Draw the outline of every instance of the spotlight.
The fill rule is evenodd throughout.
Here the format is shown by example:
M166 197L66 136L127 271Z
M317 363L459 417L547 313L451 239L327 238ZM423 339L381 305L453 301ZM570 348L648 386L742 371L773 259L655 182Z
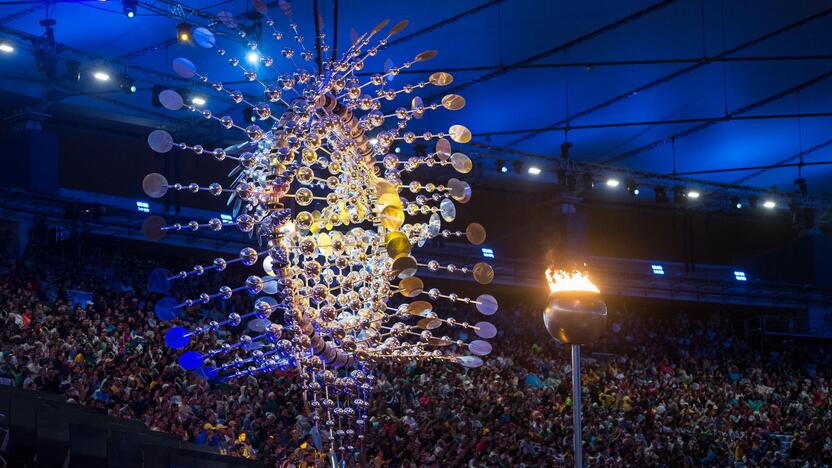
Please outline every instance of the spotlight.
M497 171L503 173L507 172L508 169L503 159L497 159L495 162L495 167Z
M777 204L774 200L772 200L768 199L763 202L763 207L767 209L772 209L776 208Z
M15 48L10 44L6 42L2 42L1 44L0 42L0 51L4 52L5 53L10 53L14 52Z
M619 180L614 178L609 178L611 179L607 179L606 183L607 187L614 188L618 187L620 185L620 181Z
M533 166L532 166L528 168L528 173L532 175L538 175L541 173L541 169L537 167Z
M663 187L656 187L655 190L655 199L656 203L661 204L667 203L669 202L669 198L667 194L666 189Z
M258 52L254 51L249 51L246 55L246 59L250 64L255 65L259 63L260 59L260 55Z
M698 199L700 196L701 195L699 191L695 190L691 190L687 192L687 197L694 200Z
M177 37L180 42L185 43L190 42L191 38L192 29L190 24L182 22L177 25Z
M200 96L193 96L191 100L192 104L199 106L202 106L206 104L206 101L204 97Z
M93 75L94 78L99 81L109 81L111 76L107 73L103 71L95 71Z
M132 18L135 16L137 7L137 0L122 0L123 12L128 18Z
M401 152L401 148L399 147L395 147L394 151L397 155L398 154Z
M743 205L740 198L735 196L731 198L731 204L734 208L738 209L742 209Z

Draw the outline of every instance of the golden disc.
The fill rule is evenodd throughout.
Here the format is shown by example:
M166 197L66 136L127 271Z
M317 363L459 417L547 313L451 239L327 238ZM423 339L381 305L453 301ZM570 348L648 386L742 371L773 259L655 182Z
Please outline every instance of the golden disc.
M377 203L378 208L381 209L388 206L393 206L401 208L402 206L401 198L396 194L385 193L379 196Z
M422 52L417 55L414 59L415 62L420 62L429 60L437 56L439 51L435 50L428 50Z
M472 223L467 226L466 231L466 235L467 239L471 244L475 245L479 245L483 243L486 237L486 233L485 229L481 224L477 223Z
M417 119L421 119L425 112L424 103L421 97L416 96L411 100L411 105L412 115Z
M381 225L390 230L397 230L404 224L405 216L403 211L401 208L393 206L388 206L383 209L379 215Z
M409 20L405 19L393 26L388 35L392 36L400 32L408 26L409 22Z
M450 196L455 199L458 199L464 195L464 191L466 183L456 178L452 178L448 180L446 186L448 187Z
M440 327L443 324L440 320L432 318L422 318L417 323L417 327L427 330L433 330Z
M451 161L452 165L457 172L464 174L470 172L473 166L471 159L467 155L458 152L451 155Z
M423 292L424 284L422 280L417 277L413 276L404 279L400 281L399 286L401 288L400 292L403 296L408 297L415 297Z
M409 255L412 249L412 245L404 234L400 236L395 236L386 242L386 249L389 257L395 260L402 256L406 256Z
M386 194L392 194L397 195L398 193L395 187L391 183L384 179L378 179L376 182L376 195L380 197L381 195Z
M484 262L480 262L475 264L473 268L473 276L475 280L480 284L486 285L492 283L494 276L494 272L492 266Z
M434 346L441 347L450 346L453 342L450 340L445 339L441 338L432 337L427 340L427 343Z
M417 260L414 257L405 255L398 258L393 262L392 269L393 273L400 279L405 279L414 276L418 270Z
M465 104L465 100L462 96L455 94L450 94L442 97L442 105L445 109L455 111L464 108Z
M457 124L450 127L448 132L452 140L458 143L467 143L472 139L472 135L469 129L462 125Z
M377 25L371 30L371 34L375 34L379 32L382 29L389 23L389 19L385 19Z
M431 302L419 300L408 304L407 308L407 312L412 315L419 316L424 316L432 311L432 306Z
M440 160L447 160L451 153L451 145L449 141L445 138L440 138L437 142L435 148L435 153L439 156Z
M318 235L317 238L318 249L320 250L321 254L327 257L331 256L333 254L332 243L332 238L325 232Z
M436 72L431 74L428 80L432 85L439 86L444 86L448 85L453 82L453 77L450 73L442 72Z

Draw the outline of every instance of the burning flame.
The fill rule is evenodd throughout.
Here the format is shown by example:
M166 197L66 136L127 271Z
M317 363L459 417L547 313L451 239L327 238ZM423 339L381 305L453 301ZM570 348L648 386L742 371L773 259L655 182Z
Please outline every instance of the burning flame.
M568 272L561 270L554 270L550 268L546 270L545 274L551 293L570 291L584 291L600 293L599 289L589 278L585 272L577 271Z

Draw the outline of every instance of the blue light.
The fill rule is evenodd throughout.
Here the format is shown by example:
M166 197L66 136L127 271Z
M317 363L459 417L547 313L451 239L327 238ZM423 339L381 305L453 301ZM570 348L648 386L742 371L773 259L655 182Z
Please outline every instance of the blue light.
M483 257L490 258L495 258L493 250L490 248L483 247L481 249Z
M233 220L231 215L227 214L221 214L220 216L221 220L224 224L228 223L232 223Z
M500 169L501 174L502 173L504 173L508 172L508 167L506 165L502 165Z
M137 210L140 212L144 213L148 213L150 212L150 208L149 203L142 201L138 201L136 202Z
M747 277L744 271L734 271L734 275L736 280L739 281L747 281Z
M665 273L662 265L658 265L655 264L651 265L652 273L656 275L664 275Z

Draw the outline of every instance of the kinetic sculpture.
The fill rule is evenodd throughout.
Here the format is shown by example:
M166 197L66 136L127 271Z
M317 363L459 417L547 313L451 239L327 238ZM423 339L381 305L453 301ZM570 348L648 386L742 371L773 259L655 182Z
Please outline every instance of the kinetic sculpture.
M174 349L186 349L192 338L245 324L251 332L208 352L185 351L178 359L181 366L207 379L232 380L255 374L294 369L302 380L313 422L325 425L320 431L342 452L352 451L367 424L368 399L373 385L373 366L379 362L444 361L477 368L492 348L486 340L496 336L496 328L489 322L468 323L438 314L424 297L469 305L483 315L493 315L499 306L492 296L484 294L474 299L426 287L417 274L420 268L472 276L480 285L492 282L494 269L485 262L463 267L418 259L412 250L434 237L463 238L475 246L485 241L485 228L474 222L463 231L442 228L456 218L456 203L467 203L471 197L471 186L455 177L440 185L411 179L417 168L427 173L450 166L463 175L473 168L468 156L451 150L451 141L464 144L472 137L468 129L458 124L441 133L406 131L408 123L432 110L461 110L466 100L450 93L438 103L427 104L414 96L410 106L383 113L382 103L430 86L446 86L454 79L447 72L434 73L422 81L393 90L388 83L403 70L434 57L437 51L427 51L362 83L356 73L408 24L404 20L383 33L387 20L357 38L345 53L326 62L317 73L299 67L293 47L284 45L280 54L294 73L278 72L274 61L237 26L232 15L221 12L217 20L261 55L260 68L275 71L276 79L267 79L222 48L217 53L263 88L263 98L253 99L208 78L184 57L173 60L173 69L181 76L196 79L252 111L258 123L243 123L184 103L180 94L170 89L160 93L160 101L167 109L189 111L243 133L247 140L233 147L212 149L175 141L166 130L155 130L147 137L151 149L163 154L176 147L233 166L231 186L170 183L160 174L147 174L142 185L148 196L159 199L170 189L229 196L234 221L215 219L167 225L161 217L151 216L143 223L146 236L157 241L170 231L237 228L251 238L253 246L242 249L236 259L216 258L212 264L177 273L155 270L149 283L159 290L169 290L168 282L225 270L232 263L263 269L238 286L221 286L218 291L180 301L168 296L156 302L156 315L166 321L182 316L185 308L240 294L258 295L253 310L191 329L175 326L166 330L166 342ZM286 41L262 2L254 2L276 42L296 42L303 62L313 61L286 3L281 3L294 37ZM406 152L414 142L435 140L434 151L401 159L393 148ZM471 330L479 339L468 342L435 332L442 327ZM216 35L202 26L192 34L199 45L213 47Z

